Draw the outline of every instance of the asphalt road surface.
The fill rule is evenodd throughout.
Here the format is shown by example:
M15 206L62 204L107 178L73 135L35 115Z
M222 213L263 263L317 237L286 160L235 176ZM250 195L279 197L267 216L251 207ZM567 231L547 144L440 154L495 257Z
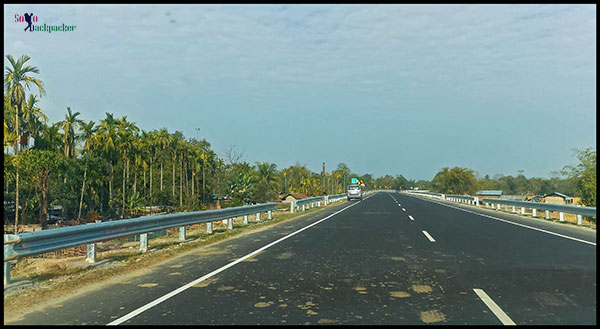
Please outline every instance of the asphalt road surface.
M587 231L537 220L521 220L514 216L451 206L396 193L381 192L359 201L350 201L256 232L208 246L150 268L143 274L84 293L39 312L34 312L11 324L119 324L124 325L281 324L447 324L451 325L596 324L596 231Z

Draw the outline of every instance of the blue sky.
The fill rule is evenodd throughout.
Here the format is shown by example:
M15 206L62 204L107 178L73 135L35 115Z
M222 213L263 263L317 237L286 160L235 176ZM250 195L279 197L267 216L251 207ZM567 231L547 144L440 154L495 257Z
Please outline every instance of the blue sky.
M4 5L4 54L31 56L30 64L38 67L47 92L39 103L52 122L62 120L68 106L85 120L99 121L108 111L127 118L146 130L163 128L182 131L187 137L206 138L221 156L233 144L247 162L266 161L277 164L280 169L298 162L319 173L323 161L329 171L342 161L358 174L370 173L376 176L401 174L410 179L431 179L441 168L459 166L476 170L481 176L498 174L515 175L522 169L527 177L549 177L551 173L576 162L572 148L596 147L596 5L266 5ZM27 23L15 22L14 15L29 12L39 17L38 23L76 25L74 32L23 32Z

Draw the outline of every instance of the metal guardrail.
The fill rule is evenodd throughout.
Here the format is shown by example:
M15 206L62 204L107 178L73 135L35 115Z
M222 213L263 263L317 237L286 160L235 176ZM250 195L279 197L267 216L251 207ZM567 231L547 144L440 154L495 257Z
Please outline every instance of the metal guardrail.
M328 195L327 198L327 202L335 202L346 198L347 196L347 194L345 193L340 193L342 194Z
M346 194L337 194L335 195L328 195L315 197L305 198L297 200L293 200L290 204L290 211L291 213L299 211L305 211L306 208L312 208L316 205L318 208L321 204L326 205L332 202L334 202L346 197Z
M324 197L309 197L311 198L307 198L301 199L296 201L297 205L307 204L312 203L319 202L324 200Z
M4 261L30 256L81 245L105 241L127 236L152 232L177 227L184 227L189 225L214 221L253 214L259 214L263 212L270 212L276 209L276 202L228 208L223 209L150 216L146 217L121 220L58 228L12 235L4 235Z
M212 221L227 219L228 229L233 229L233 217L244 216L244 223L248 223L248 215L256 214L256 218L260 221L260 213L267 212L270 220L277 203L271 202L262 204L227 208L223 209L150 216L146 217L96 223L17 234L4 234L4 280L5 286L10 280L10 264L14 262L19 258L36 255L52 251L83 245L87 245L86 256L86 261L92 263L96 262L96 243L133 235L140 234L140 249L145 252L148 246L148 233L163 230L169 228L179 227L179 240L185 240L186 226L201 223L207 223L207 231L212 234Z
M479 205L479 199L480 198L471 196L465 195L458 195L446 194L445 197L446 200L474 205Z
M542 210L546 211L545 219L550 219L550 212L559 212L559 221L564 222L564 213L577 214L577 224L582 226L582 216L596 217L596 207L588 207L556 204L537 202L523 201L507 200L484 198L480 200L476 197L461 195L447 195L425 191L399 191L403 193L415 194L427 196L455 202L467 203L473 205L480 205L481 202L493 208L495 204L499 210L501 205L504 205L507 212L508 210L508 206L512 206L512 211L516 212L515 207L521 207L521 214L525 214L525 209L531 209L533 218L537 216L537 210Z
M466 195L461 195L445 194L447 200L449 197L464 200L468 200L473 201L477 199L477 197L470 196Z
M589 207L569 205L553 204L549 203L537 202L523 201L507 200L484 198L483 197L482 201L487 204L500 206L501 205L505 205L505 210L508 210L506 206L521 207L523 212L525 208L536 210L541 210L557 212L562 213L570 213L585 216L592 217L596 217L596 207Z
M444 194L426 191L421 191L407 190L405 191L399 191L402 193L414 194L418 194L428 196L433 197L444 200L445 199L445 195Z

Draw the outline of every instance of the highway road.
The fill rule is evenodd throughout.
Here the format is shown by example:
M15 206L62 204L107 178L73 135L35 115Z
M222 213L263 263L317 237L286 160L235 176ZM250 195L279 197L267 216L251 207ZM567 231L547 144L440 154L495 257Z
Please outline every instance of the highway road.
M118 325L275 324L417 324L480 325L596 324L596 232L536 220L520 219L516 216L453 206L392 192L381 192L359 201L345 202L286 222L193 251L148 269L139 275L90 289L41 311L27 314L18 321L4 324L109 324Z

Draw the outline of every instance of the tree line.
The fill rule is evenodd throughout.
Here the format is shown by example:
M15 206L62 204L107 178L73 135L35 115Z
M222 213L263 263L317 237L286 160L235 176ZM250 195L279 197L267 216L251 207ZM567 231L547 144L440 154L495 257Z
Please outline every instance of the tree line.
M525 177L521 169L516 177L499 174L491 178L487 175L480 177L478 173L470 169L458 167L450 168L446 167L441 169L434 177L431 182L422 182L419 187L441 193L475 195L477 190L500 190L509 195L544 195L554 192L558 192L570 196L581 197L582 203L587 206L596 207L596 151L593 147L573 150L579 162L575 165L566 165L562 170L552 172L550 178Z
M62 206L61 216L78 222L97 219L126 218L140 215L144 206L159 206L165 211L192 211L276 200L280 193L303 193L310 196L342 193L353 177L366 177L365 181L370 184L374 181L370 175L362 176L352 173L346 164L341 163L331 172L314 173L300 163L278 170L275 164L267 162L248 163L240 160L243 155L231 147L221 158L212 148L207 140L187 137L180 131L169 132L166 128L145 131L124 115L119 117L110 112L100 121L85 121L80 118L81 113L67 106L64 120L51 123L39 104L40 100L46 93L43 82L35 76L40 69L29 64L30 57L23 55L17 59L7 54L8 65L4 70L4 221L13 223L16 232L20 223L40 223L43 229L47 227L48 209L56 205Z

